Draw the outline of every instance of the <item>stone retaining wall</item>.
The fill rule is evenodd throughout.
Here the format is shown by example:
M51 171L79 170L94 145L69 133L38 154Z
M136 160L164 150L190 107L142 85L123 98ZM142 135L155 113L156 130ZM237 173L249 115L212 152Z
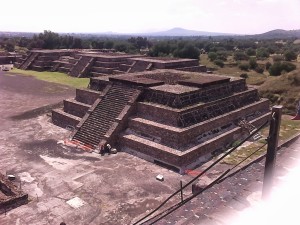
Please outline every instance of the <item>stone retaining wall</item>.
M202 102L207 102L215 100L219 98L228 96L236 92L246 91L246 84L244 79L240 79L238 80L234 80L228 83L210 86L210 87L183 94L176 94L157 90L149 89L145 90L144 95L143 93L143 98L145 102L151 102L168 106L174 108L181 108L192 105Z
M100 92L87 89L76 89L76 95L75 100L86 104L92 105L96 100L99 97L100 93Z
M78 102L78 101L70 99L62 101L64 102L64 110L65 112L81 118L82 118L91 106L91 105L86 104Z
M151 120L159 122L163 124L169 125L177 127L186 127L220 115L227 113L239 108L255 102L259 100L258 91L255 89L239 93L220 99L204 104L199 104L192 107L188 107L183 109L174 109L167 107L162 106L151 103L146 103L140 102L138 105L138 116Z
M217 128L223 129L226 125L236 121L241 118L249 116L255 114L264 114L269 107L269 101L266 99L262 99L261 101L248 105L236 110L214 118L210 120L205 121L192 126L184 128L180 128L169 126L154 122L146 120L146 121L141 118L134 118L129 121L129 128L142 135L145 135L154 139L158 136L160 139L160 143L164 144L164 145L178 149L183 148L192 143L195 143L198 136L206 132L211 131Z
M66 128L68 126L76 127L78 123L79 123L81 119L70 114L68 114L61 110L55 109L56 110L52 110L52 120L53 124L54 124L63 128Z

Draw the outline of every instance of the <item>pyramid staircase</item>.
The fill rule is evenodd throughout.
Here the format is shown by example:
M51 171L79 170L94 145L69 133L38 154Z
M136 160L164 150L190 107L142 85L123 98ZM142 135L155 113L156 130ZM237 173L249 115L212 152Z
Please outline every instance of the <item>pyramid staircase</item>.
M103 145L108 142L114 142L114 134L123 129L122 125L123 126L128 117L131 113L133 109L133 104L141 93L140 89L115 84L113 85L108 85L102 96L97 100L95 102L88 112L81 121L76 128L73 134L72 140L78 141L93 148L95 148L100 145Z
M94 59L93 57L81 56L78 61L70 71L70 73L69 74L74 77L84 77L85 73L87 72L88 68L92 66Z
M151 69L152 65L153 64L148 62L142 61L136 61L131 68L127 71L128 73L141 72L146 71Z
M19 69L25 70L29 68L29 67L38 56L40 54L35 52L34 53L30 53L30 54L27 58L19 67Z

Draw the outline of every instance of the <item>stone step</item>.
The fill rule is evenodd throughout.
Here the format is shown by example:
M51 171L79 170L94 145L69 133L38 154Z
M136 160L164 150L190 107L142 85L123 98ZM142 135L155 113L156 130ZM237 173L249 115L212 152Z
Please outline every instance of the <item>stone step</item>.
M138 102L138 115L144 115L144 117L150 120L157 121L168 125L184 127L190 126L197 123L231 112L240 108L261 101L256 99L258 96L257 91L253 89L248 90L243 92L236 93L230 96L207 103L208 104L201 103L179 109L155 103L149 102ZM233 108L230 105L235 104ZM265 100L267 103L267 99L262 99ZM157 113L158 110L161 113Z
M214 151L223 147L231 143L235 140L242 135L242 131L240 127L237 127L226 132L220 134L206 141L206 142L190 146L186 149L177 150L177 149L169 147L163 144L156 140L139 136L135 134L124 134L120 136L119 140L122 150L127 151L131 151L131 153L136 155L149 161L158 161L180 169L180 171L183 172L187 169L194 168L188 166L194 164L202 160ZM259 126L269 119L270 115L271 114L267 113L263 115L250 121L250 123L256 126Z
M101 101L98 104L81 126L75 134L74 139L78 140L84 143L96 145L100 143L101 139L103 139L105 134L108 132L112 125L116 120L116 119L124 109L130 99L135 93L135 89L126 88L120 87L117 85L113 85L108 91Z
M93 76L91 77L96 77L107 76L108 74L96 72L91 72L89 73Z
M112 74L114 69L115 68L109 68L101 67L97 67L93 66L91 71L94 72L108 74Z
M61 109L54 109L56 110L52 110L52 120L53 124L54 124L61 127L65 128L69 126L73 127L75 128L79 122L80 122L81 118L70 114L65 112Z

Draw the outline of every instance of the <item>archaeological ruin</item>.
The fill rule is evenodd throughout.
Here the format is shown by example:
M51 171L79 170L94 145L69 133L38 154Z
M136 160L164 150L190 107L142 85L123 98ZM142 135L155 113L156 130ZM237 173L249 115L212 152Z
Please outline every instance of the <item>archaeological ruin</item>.
M7 211L9 209L19 205L26 204L28 200L28 195L26 194L18 188L6 177L0 173L0 214Z
M186 62L167 59L156 59L143 57L138 59L132 58L125 59L128 64L118 64L118 71L123 71L123 73L91 77L88 89L77 89L75 99L65 99L63 109L52 110L52 123L65 128L74 128L70 138L72 143L90 150L97 150L102 146L108 143L120 151L124 151L181 173L198 165L202 162L206 161L213 155L223 150L251 130L245 130L240 124L247 122L251 127L260 125L269 119L269 100L259 98L258 92L255 88L246 86L245 79L198 72L202 69L191 60ZM103 59L97 58L94 65L101 66L115 65L112 60L104 63Z
M66 73L74 77L97 77L109 75L113 75L146 71L151 71L157 69L176 69L186 71L203 72L207 71L205 66L199 66L199 61L195 59L158 58L145 57L144 55L134 54L127 54L104 49L100 50L91 50L87 49L85 50L34 50L30 51L16 62L15 65L17 68L25 70L29 69L37 71L50 71L54 72L56 71Z

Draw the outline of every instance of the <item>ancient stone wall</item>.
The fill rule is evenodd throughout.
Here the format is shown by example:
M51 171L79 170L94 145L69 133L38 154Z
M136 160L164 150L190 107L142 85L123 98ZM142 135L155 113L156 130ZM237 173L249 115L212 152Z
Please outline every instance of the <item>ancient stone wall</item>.
M5 211L6 211L10 208L21 204L27 203L28 197L28 195L24 193L11 183L4 175L0 174L0 214Z
M151 103L147 104L147 102L138 104L138 115L142 115L146 118L152 120L157 121L163 124L170 125L177 127L186 127L203 121L223 114L234 110L259 100L258 92L254 89L239 93L217 100L204 104L196 105L192 107L180 110L167 107L156 105Z
M90 90L84 89L76 89L76 95L75 100L86 104L92 105L96 100L99 96L101 94L97 91Z
M220 149L229 144L235 139L235 140L241 137L242 133L240 127L236 127L207 141L196 146L190 148L184 152L176 151L175 149L156 143L148 142L145 138L143 142L138 140L137 138L128 138L125 136L120 139L121 143L131 149L133 149L154 159L179 168L180 173L184 173L184 170L189 168L188 166L195 162L201 157L205 156L212 154L215 150ZM249 122L257 126L259 126L270 116L266 114Z
M191 61L181 61L175 62L169 61L171 62L157 63L154 62L153 64L153 67L159 69L173 69L183 67L185 67L198 66L199 64L198 60L193 60Z
M214 118L208 121L204 121L195 125L189 127L183 128L178 128L171 126L165 125L150 121L139 118L134 118L130 120L129 124L129 128L133 130L139 134L143 136L150 137L153 139L160 139L160 143L164 144L164 145L178 149L183 148L195 142L198 136L206 132L211 131L217 128L223 129L228 124L232 123L240 118L247 117L253 115L263 114L269 106L269 101L265 99L258 102L248 105L241 108L225 114Z
M176 94L157 90L149 89L145 91L143 97L145 102L151 102L168 106L174 108L181 108L203 102L207 102L215 100L222 97L222 98L231 95L235 92L238 92L246 90L245 80L241 79L242 80L237 80L227 83L219 85L214 85L210 87L203 89L198 90L184 94Z
M64 110L65 112L81 118L83 117L90 107L91 105L84 104L77 101L75 101L71 99L67 100L64 100Z
M176 69L182 71L197 72L207 72L207 67L202 65L198 66L194 66L188 67L178 68Z
M72 115L68 114L61 110L52 110L52 120L53 124L54 124L63 128L65 128L69 126L76 127L79 122L80 122L80 118Z
M99 91L103 91L110 82L105 80L101 80L96 78L90 78L89 88L92 90Z

